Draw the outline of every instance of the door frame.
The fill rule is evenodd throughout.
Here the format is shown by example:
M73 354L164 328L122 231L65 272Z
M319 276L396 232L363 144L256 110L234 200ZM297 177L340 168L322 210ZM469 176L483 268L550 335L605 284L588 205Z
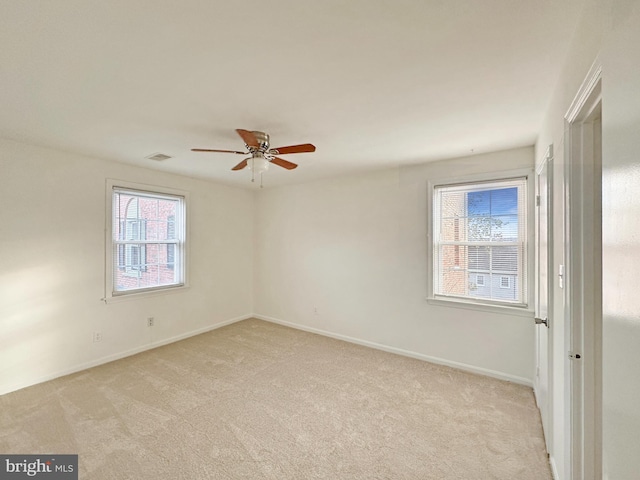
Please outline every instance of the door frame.
M602 319L601 294L602 288L601 249L602 200L601 195L601 127L594 118L601 118L601 97L602 67L597 59L592 66L565 116L565 160L564 183L566 287L565 292L566 344L567 356L564 360L569 380L569 386L567 398L569 463L567 467L567 479L602 479Z

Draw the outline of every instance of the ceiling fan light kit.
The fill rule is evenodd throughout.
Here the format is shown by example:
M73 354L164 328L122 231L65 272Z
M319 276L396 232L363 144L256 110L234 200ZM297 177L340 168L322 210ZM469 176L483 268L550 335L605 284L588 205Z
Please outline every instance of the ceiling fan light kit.
M255 179L256 174L260 174L261 181L260 185L262 189L262 174L267 171L271 163L275 164L290 171L299 165L277 157L277 155L311 152L315 151L316 147L310 143L274 148L270 148L270 138L268 134L258 131L251 131L240 129L235 130L243 141L248 152L243 152L230 150L208 149L192 149L192 151L197 152L230 153L245 155L251 155L249 158L245 159L233 167L232 170L241 170L248 166L252 174L252 183Z
M248 160L248 166L254 174L261 174L268 170L270 162L266 158L260 154L256 154Z
M263 179L262 174L268 170L270 162L261 154L258 153L253 155L247 162L248 166L252 173L251 181L254 182L255 180L255 176L259 174L260 176L260 188L264 187L263 186Z

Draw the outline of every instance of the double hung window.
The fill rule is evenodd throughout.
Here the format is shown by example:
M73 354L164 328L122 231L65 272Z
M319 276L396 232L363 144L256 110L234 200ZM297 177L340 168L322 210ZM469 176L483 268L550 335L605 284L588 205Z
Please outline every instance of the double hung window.
M116 186L111 187L111 230L110 241L111 247L110 274L111 296L181 286L185 285L185 196L140 190Z
M526 178L448 185L436 185L433 190L433 242L431 247L433 251L433 298L460 300L473 303L498 304L523 307L527 305L527 223Z

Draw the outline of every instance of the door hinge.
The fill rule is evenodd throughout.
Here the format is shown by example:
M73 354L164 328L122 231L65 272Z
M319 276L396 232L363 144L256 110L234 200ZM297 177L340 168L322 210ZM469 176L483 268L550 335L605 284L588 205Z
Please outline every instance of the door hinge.
M540 206L541 200L540 195L536 195L536 199L535 202L536 206Z
M582 358L581 355L581 354L570 351L568 353L568 358L571 360L578 360Z

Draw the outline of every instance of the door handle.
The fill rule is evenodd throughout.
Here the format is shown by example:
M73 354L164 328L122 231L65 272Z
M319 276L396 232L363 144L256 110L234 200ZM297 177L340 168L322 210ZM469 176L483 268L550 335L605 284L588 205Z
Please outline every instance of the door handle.
M548 318L546 316L543 320L543 318L535 317L534 319L536 325L543 324L548 328L549 326L548 322Z

